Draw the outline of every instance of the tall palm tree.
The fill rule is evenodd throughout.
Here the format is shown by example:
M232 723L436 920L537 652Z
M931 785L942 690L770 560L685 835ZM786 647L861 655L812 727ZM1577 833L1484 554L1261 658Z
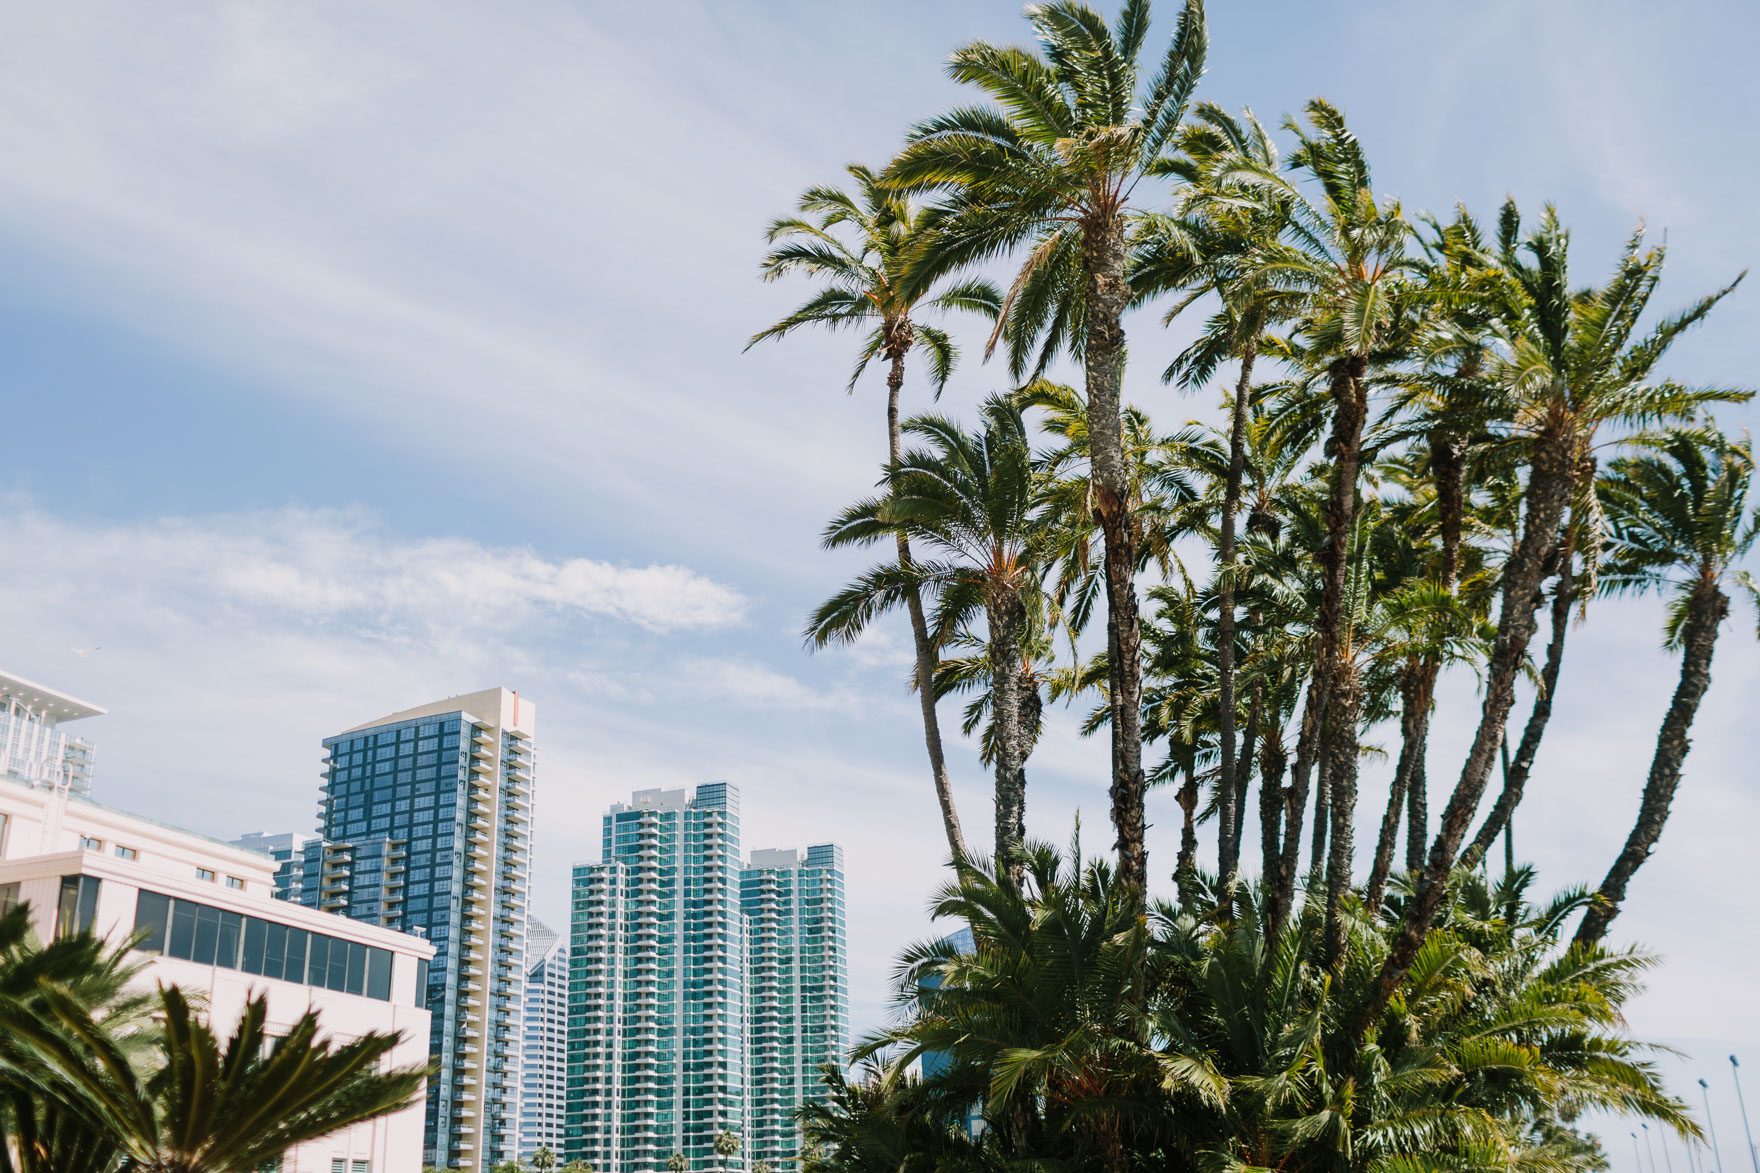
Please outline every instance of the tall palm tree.
M916 320L920 310L977 312L993 319L999 313L1000 295L987 281L972 280L911 289L902 280L907 259L922 246L929 215L902 194L883 185L870 169L858 164L847 168L856 186L856 195L832 186L808 188L797 205L799 215L776 220L766 234L772 247L761 267L766 282L799 273L824 282L825 287L795 311L750 339L746 349L767 338L781 338L804 326L820 326L832 329L869 327L848 386L850 392L876 357L886 362L888 461L894 465L900 457L900 395L909 354L916 349L926 354L931 383L938 397L957 360L957 348L944 330ZM906 599L914 640L915 678L931 771L950 851L956 860L965 855L963 836L952 794L932 688L936 651L929 639L922 600L912 592ZM896 534L900 565L911 564L908 536Z
M1122 885L1145 893L1147 876L1140 706L1140 627L1134 577L1137 561L1128 513L1128 468L1122 427L1123 313L1131 297L1126 271L1130 232L1140 216L1136 187L1171 145L1204 66L1208 38L1201 0L1187 0L1157 77L1140 93L1138 63L1150 26L1149 0L1125 0L1114 25L1077 0L1059 0L1026 8L1041 52L977 42L956 50L948 66L951 76L982 91L994 105L960 108L918 125L885 177L904 188L948 191L935 234L917 260L919 279L1031 246L1006 300L997 338L1007 339L1014 373L1044 366L1065 347L1084 363L1094 496L1090 505L1104 535L1112 748L1111 797Z
M1505 244L1500 265L1507 274L1507 308L1500 322L1500 350L1487 375L1512 401L1513 431L1528 470L1520 535L1504 564L1497 635L1487 664L1480 721L1459 778L1446 807L1400 931L1365 1004L1365 1026L1393 995L1404 969L1413 963L1431 927L1504 736L1517 678L1534 631L1540 591L1573 497L1581 502L1588 521L1594 518L1593 479L1597 448L1609 440L1605 434L1638 425L1691 418L1706 403L1747 401L1752 392L1716 387L1691 387L1653 376L1668 349L1735 287L1730 285L1639 334L1639 324L1660 278L1665 250L1644 248L1643 232L1633 233L1607 285L1573 294L1568 275L1569 236L1551 207L1525 242L1526 260L1514 248L1519 231L1512 209L1507 209L1499 233Z
M1033 455L1019 407L1010 398L992 397L983 404L983 431L971 435L945 416L920 416L908 421L903 430L928 442L926 448L908 450L894 466L887 494L853 504L829 524L824 543L829 547L872 544L903 530L929 552L922 559L875 566L821 606L809 621L807 636L815 644L855 639L874 617L904 600L912 590L931 592L937 600L932 636L937 647L981 613L986 621L995 773L995 856L1001 872L1018 876L1024 839L1024 768L1027 743L1022 722L1022 637L1026 630L1029 596L1040 588L1048 533L1039 503Z
M1238 360L1236 385L1230 401L1230 423L1216 542L1218 612L1219 878L1225 889L1233 884L1237 873L1246 780L1237 775L1236 631L1237 525L1245 467L1253 372L1263 332L1289 298L1251 262L1259 248L1280 238L1288 224L1288 204L1272 189L1231 185L1226 178L1243 162L1256 173L1277 174L1280 156L1269 134L1249 109L1238 119L1212 103L1201 103L1180 138L1180 154L1167 168L1188 182L1179 218L1149 217L1138 237L1131 284L1139 299L1173 291L1186 294L1163 318L1169 324L1197 292L1214 292L1222 303L1202 335L1167 368L1162 379L1191 387L1207 381L1223 361Z
M1602 883L1575 937L1581 944L1598 942L1618 915L1631 878L1655 848L1664 827L1690 744L1688 734L1710 680L1711 663L1720 626L1730 610L1727 585L1734 585L1760 605L1760 592L1747 572L1733 569L1760 538L1760 515L1747 507L1754 462L1749 447L1700 430L1672 429L1653 443L1655 451L1613 460L1601 495L1610 516L1610 554L1601 583L1604 590L1666 593L1669 602L1664 645L1681 653L1680 679L1662 725L1634 827Z

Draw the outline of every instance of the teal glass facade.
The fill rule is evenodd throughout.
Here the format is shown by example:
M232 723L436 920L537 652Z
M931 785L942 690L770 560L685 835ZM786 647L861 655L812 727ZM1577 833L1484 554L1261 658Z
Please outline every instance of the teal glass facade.
M573 872L564 1158L585 1160L602 1173L647 1173L665 1168L674 1153L682 1154L692 1170L744 1168L744 1155L726 1161L713 1152L714 1138L726 1129L741 1134L745 1128L744 927L739 901L739 795L734 786L716 783L699 786L689 798L683 790L637 792L629 804L615 804L603 819L601 863L577 865Z
M820 1065L844 1062L849 1027L846 919L843 858L839 846L825 844L809 847L804 858L792 850L755 852L741 875L741 907L747 930L747 1056L748 1108L744 1158L752 1163L763 1159L776 1171L798 1167L799 1135L793 1113L820 1089Z

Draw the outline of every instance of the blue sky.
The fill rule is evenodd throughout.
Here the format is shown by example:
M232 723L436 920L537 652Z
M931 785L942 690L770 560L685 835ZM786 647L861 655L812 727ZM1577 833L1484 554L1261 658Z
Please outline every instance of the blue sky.
M857 1023L879 1019L891 953L920 933L940 838L904 677L904 633L888 628L851 651L806 656L796 635L805 611L860 563L816 550L823 520L870 486L883 440L878 381L843 396L850 340L811 337L741 355L742 341L804 294L755 281L762 225L849 160L884 161L909 122L958 100L939 63L965 38L1022 39L1015 4L422 4L13 5L0 20L0 342L7 357L0 431L0 601L7 668L101 702L99 797L217 834L310 827L322 735L431 697L506 683L540 705L539 915L562 921L568 864L596 852L599 811L634 788L728 778L744 786L748 847L840 840L849 851ZM1378 186L1415 210L1555 201L1574 228L1580 276L1591 280L1640 220L1671 244L1662 303L1682 304L1760 258L1751 212L1756 9L1714 4L1250 4L1216 2L1206 97L1274 120L1316 93L1340 103L1371 152ZM1749 615L1727 628L1674 820L1618 928L1669 957L1632 1015L1638 1032L1684 1042L1707 1075L1730 1047L1760 1042L1760 1012L1748 996L1760 944L1719 927L1752 922L1756 654ZM1579 635L1518 837L1551 886L1598 878L1626 830L1673 674L1652 603L1598 606ZM1105 755L1061 713L1035 762L1029 816L1035 832L1062 840L1076 809L1102 835ZM1670 371L1694 381L1754 384L1760 291L1744 288L1676 352ZM1128 394L1166 426L1214 415L1213 395L1179 396L1153 380L1182 333L1134 319ZM1438 790L1452 774L1474 706L1471 679L1444 689L1431 770ZM1005 380L973 355L942 402L961 413ZM954 761L967 823L988 823L980 768L966 749ZM1156 795L1152 849L1164 872L1174 853L1172 802ZM1370 768L1363 810L1372 819L1386 771ZM1719 1118L1730 1156L1734 1099Z

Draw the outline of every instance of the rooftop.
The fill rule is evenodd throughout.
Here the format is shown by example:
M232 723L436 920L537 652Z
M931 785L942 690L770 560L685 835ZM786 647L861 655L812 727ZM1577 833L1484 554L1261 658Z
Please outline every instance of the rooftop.
M104 715L108 710L6 672L0 671L0 700L14 699L22 706L46 718L51 718L59 722Z

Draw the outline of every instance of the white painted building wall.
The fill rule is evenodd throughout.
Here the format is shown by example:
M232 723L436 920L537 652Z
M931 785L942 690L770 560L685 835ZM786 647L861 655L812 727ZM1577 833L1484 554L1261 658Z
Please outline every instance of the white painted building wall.
M308 1010L317 1010L324 1033L341 1042L371 1031L401 1031L404 1039L389 1057L395 1067L425 1063L428 1051L429 1013L422 1005L417 976L434 952L426 940L273 898L275 861L268 857L83 799L0 779L0 903L29 902L36 931L45 939L54 935L63 877L88 877L98 881L92 929L110 940L127 939L134 931L139 893L144 890L392 953L389 1001L160 955L148 958L142 982L175 984L205 1000L216 1033L229 1033L251 996L268 994L268 1031L281 1034ZM340 1160L347 1173L418 1173L422 1165L423 1101L403 1111L298 1147L283 1160L281 1173L332 1173Z

